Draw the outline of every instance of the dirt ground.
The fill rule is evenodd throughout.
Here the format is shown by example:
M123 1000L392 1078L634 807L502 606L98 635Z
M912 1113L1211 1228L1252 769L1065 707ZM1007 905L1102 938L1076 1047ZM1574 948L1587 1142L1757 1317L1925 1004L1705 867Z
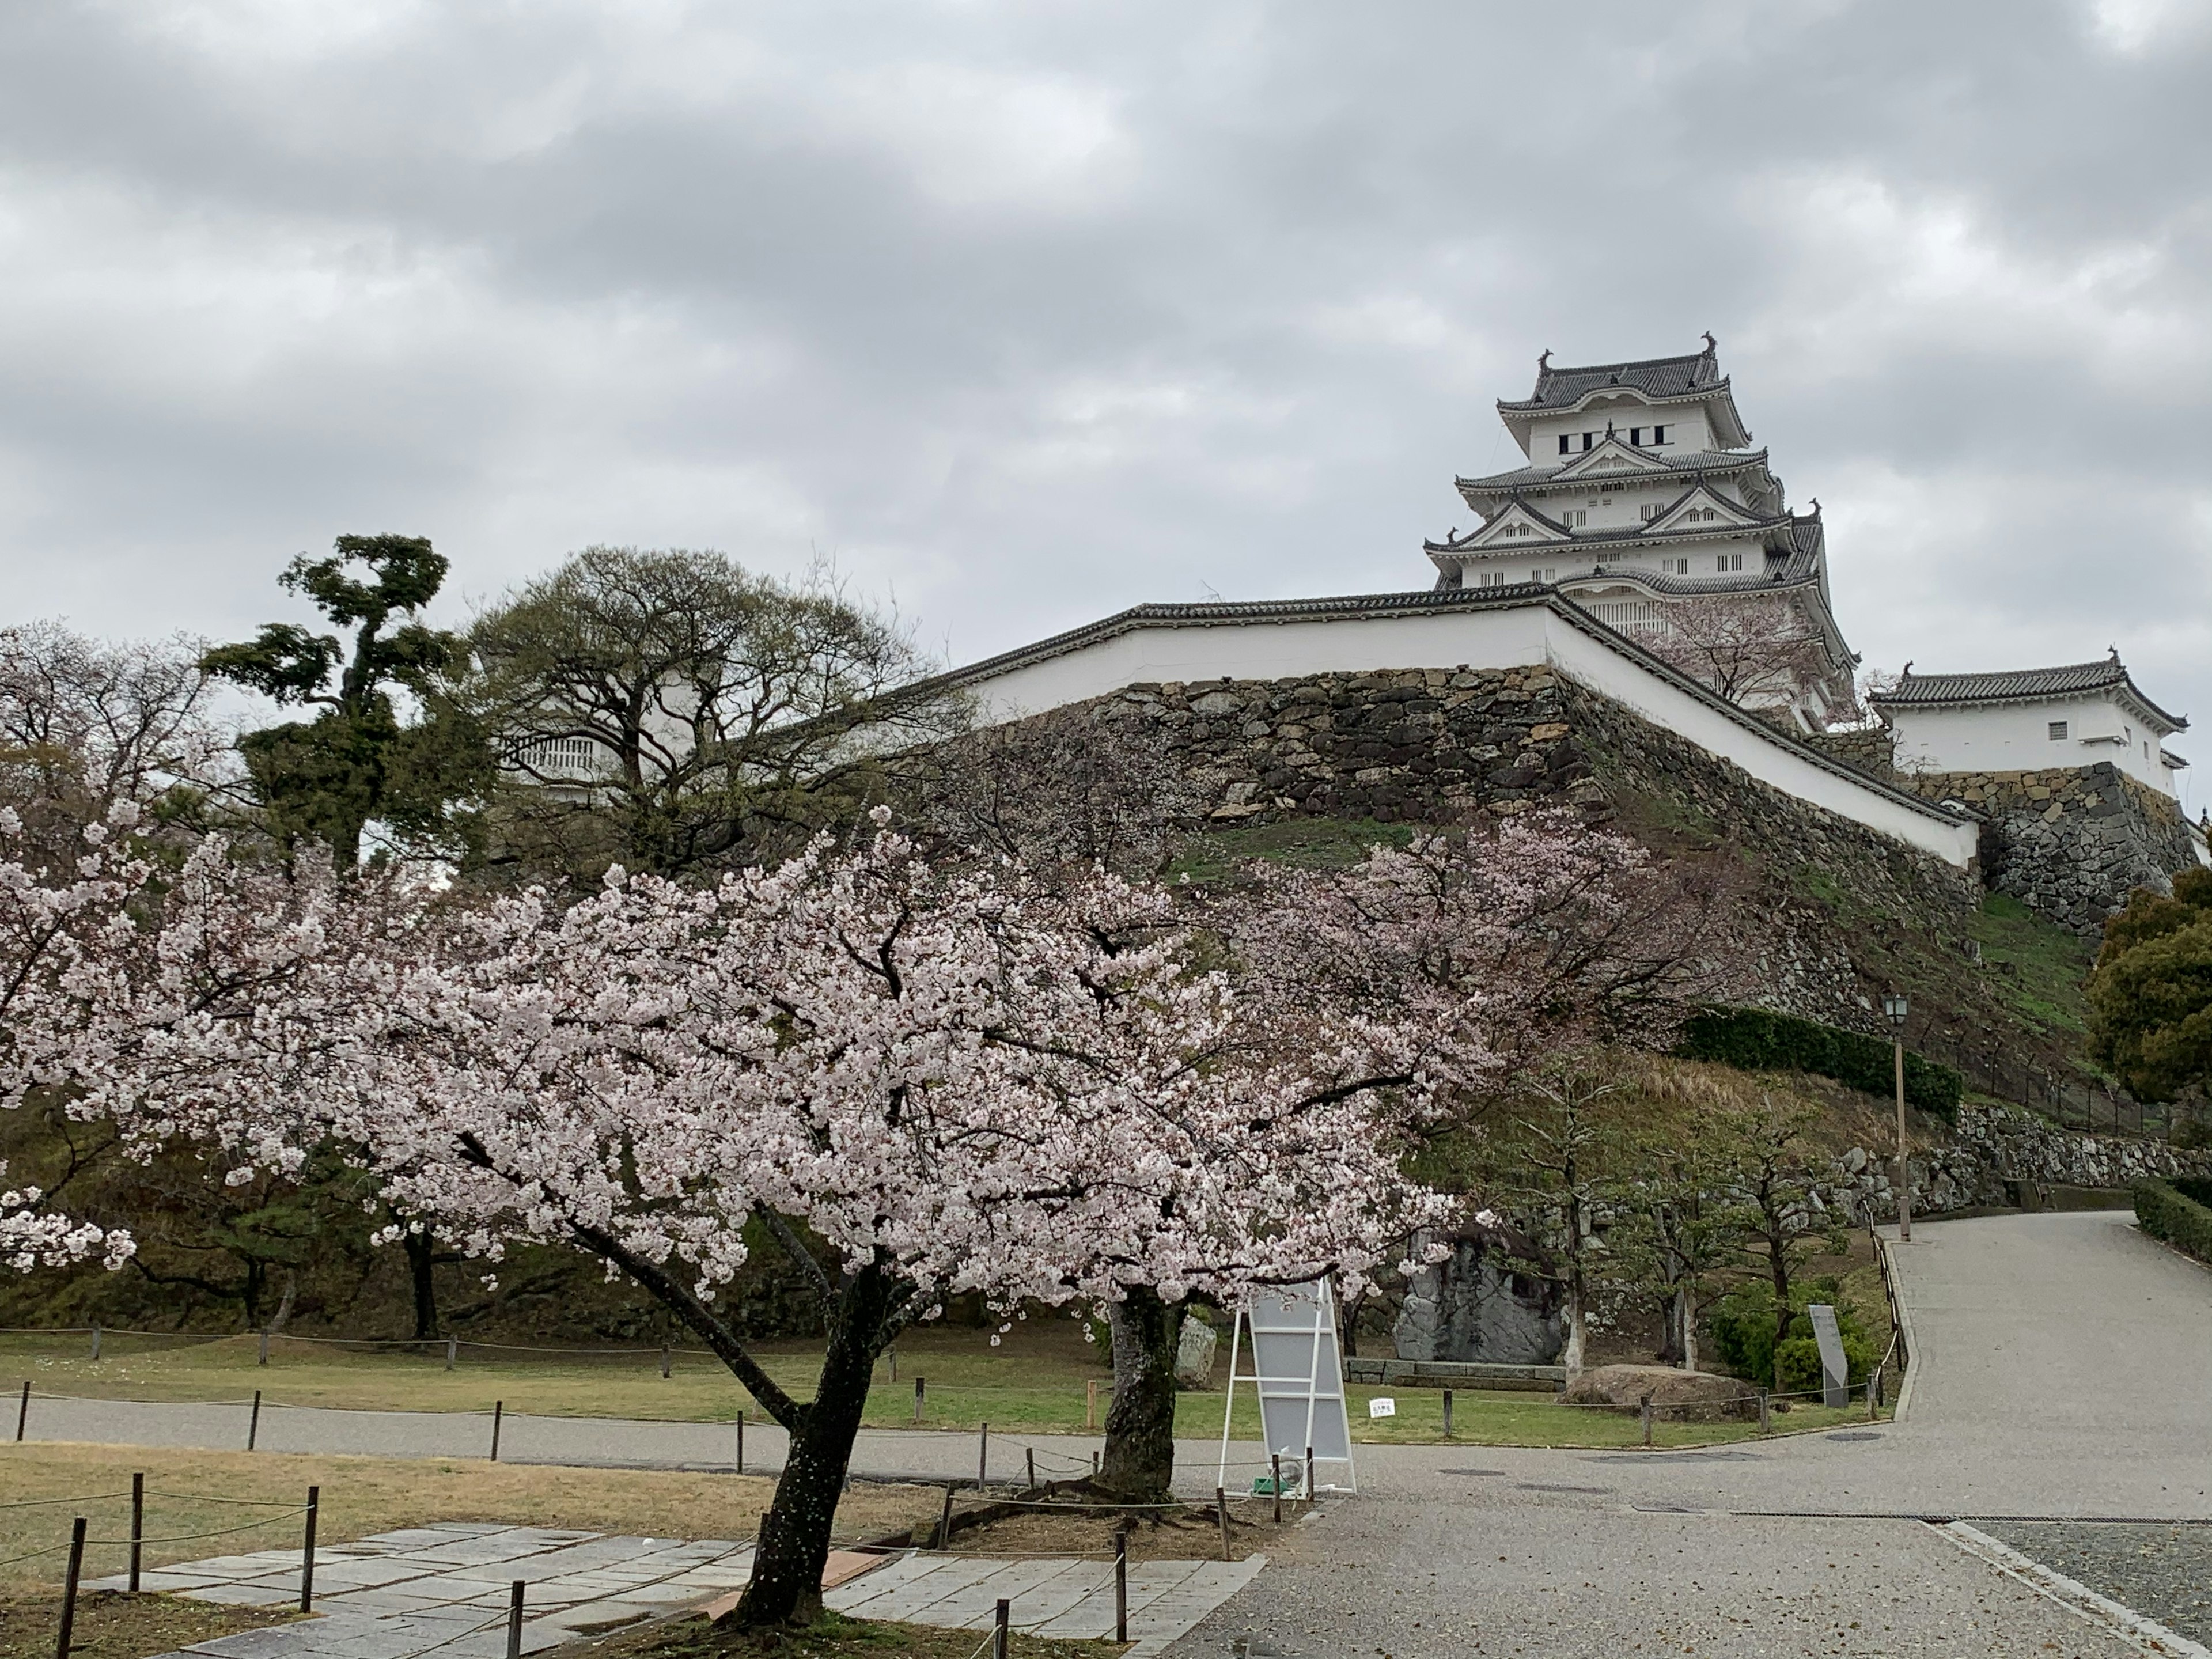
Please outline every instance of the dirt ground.
M952 1548L961 1554L1063 1555L1110 1559L1115 1551L1114 1536L1124 1518L1113 1511L1073 1505L1063 1510L1040 1508L955 1530ZM1134 1515L1130 1520L1130 1559L1221 1559L1221 1534L1211 1504ZM1255 1553L1267 1553L1284 1529L1293 1525L1310 1506L1286 1499L1281 1528L1272 1522L1272 1501L1231 1496L1230 1559L1241 1560Z

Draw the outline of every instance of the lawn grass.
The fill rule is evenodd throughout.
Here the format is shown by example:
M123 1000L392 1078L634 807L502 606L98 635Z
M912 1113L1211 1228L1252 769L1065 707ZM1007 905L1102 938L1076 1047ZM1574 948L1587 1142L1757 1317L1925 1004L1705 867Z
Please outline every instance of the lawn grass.
M597 1362L525 1357L484 1359L466 1354L451 1372L438 1356L409 1349L362 1351L276 1341L266 1367L258 1364L258 1340L251 1336L170 1343L104 1334L98 1362L82 1339L0 1335L0 1386L27 1377L36 1392L180 1401L244 1400L259 1387L267 1403L348 1408L488 1413L497 1400L512 1413L728 1422L740 1408L761 1421L757 1405L720 1364L703 1355L675 1354L664 1380L655 1355ZM1097 1382L1097 1433L1110 1395L1110 1371L1074 1321L1039 1317L1020 1322L993 1349L987 1333L959 1327L909 1333L901 1339L896 1382L881 1361L864 1422L872 1429L913 1428L914 1378L926 1378L923 1429L972 1432L987 1422L994 1436L1084 1435L1087 1383ZM1471 1444L1616 1447L1641 1442L1634 1417L1556 1403L1547 1394L1468 1389L1455 1392L1455 1441ZM1354 1442L1403 1444L1443 1440L1440 1390L1351 1385L1346 1391ZM764 1344L763 1365L799 1399L811 1397L819 1352L799 1344ZM1221 1434L1224 1397L1218 1388L1178 1396L1176 1433L1200 1440ZM1686 1446L1741 1438L1754 1431L1744 1424L1659 1424L1656 1443ZM1840 1257L1820 1271L1853 1270L1846 1287L1887 1334L1887 1310L1866 1262ZM1259 1438L1257 1402L1241 1392L1233 1435ZM1381 1395L1398 1401L1395 1417L1370 1419L1368 1402ZM1225 1344L1215 1375L1226 1376Z
M0 1367L9 1362L42 1393L179 1401L239 1400L261 1386L270 1404L422 1411L489 1412L496 1399L512 1413L721 1422L743 1407L760 1421L757 1406L726 1372L702 1359L676 1364L671 1377L586 1365L502 1362L467 1363L448 1374L437 1360L320 1352L307 1359L274 1352L267 1368L257 1366L254 1338L228 1339L165 1352L103 1359L27 1352L22 1337L0 1343ZM879 1382L871 1393L866 1425L890 1429L913 1427L911 1370L927 1365L926 1429L972 1431L988 1422L994 1436L1084 1434L1086 1380L1098 1376L1100 1425L1111 1388L1104 1371L1037 1356L1031 1364L976 1358L950 1344L943 1351L909 1350L899 1384ZM1455 1393L1455 1440L1472 1444L1624 1446L1641 1440L1637 1421L1604 1411L1559 1405L1542 1393L1468 1389ZM1346 1391L1355 1442L1408 1443L1443 1439L1440 1390L1352 1385ZM1177 1400L1176 1433L1189 1439L1219 1436L1225 1396L1218 1389L1184 1393ZM1657 1443L1686 1445L1742 1437L1746 1425L1659 1425ZM814 1358L806 1354L769 1355L769 1369L802 1398L811 1395ZM1258 1407L1248 1390L1240 1393L1233 1436L1259 1437ZM1368 1401L1382 1395L1399 1402L1395 1418L1370 1419Z
M301 1504L308 1485L321 1487L318 1540L327 1544L431 1521L500 1522L654 1537L742 1540L752 1536L773 1493L774 1480L763 1477L496 1464L470 1460L364 1458L28 1442L0 1446L0 1506L54 1497L86 1501L0 1508L0 1562L42 1548L51 1552L0 1569L0 1591L59 1583L71 1516L85 1516L91 1540L127 1538L131 1472L144 1472L149 1495L145 1533L149 1541L258 1522L264 1512L240 1507L239 1499L270 1501L269 1522L222 1537L147 1543L145 1566L298 1545L301 1518L285 1510ZM938 1517L941 1488L855 1482L841 1502L835 1528L839 1541L863 1541ZM126 1570L126 1547L88 1543L83 1574L91 1579Z

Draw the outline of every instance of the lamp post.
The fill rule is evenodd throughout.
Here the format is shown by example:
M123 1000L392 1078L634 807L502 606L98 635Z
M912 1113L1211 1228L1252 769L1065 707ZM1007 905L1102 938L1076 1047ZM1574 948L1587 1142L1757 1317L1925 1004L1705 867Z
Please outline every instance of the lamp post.
M1893 1028L1895 1095L1897 1111L1897 1193L1900 1242L1911 1241L1911 1206L1909 1164L1907 1150L1903 1036L1909 1010L1909 998L1902 993L1890 993L1883 997L1883 1008Z

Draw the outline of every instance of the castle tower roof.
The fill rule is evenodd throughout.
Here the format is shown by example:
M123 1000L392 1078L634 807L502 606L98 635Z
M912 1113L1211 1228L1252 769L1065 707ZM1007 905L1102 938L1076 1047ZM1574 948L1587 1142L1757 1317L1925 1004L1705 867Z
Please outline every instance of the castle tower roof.
M1705 350L1691 355L1591 365L1552 367L1547 350L1540 359L1534 389L1528 398L1498 400L1498 415L1526 452L1530 428L1539 417L1618 403L1656 408L1704 404L1716 439L1723 449L1741 448L1751 438L1734 404L1729 380L1718 371L1716 343L1709 333Z

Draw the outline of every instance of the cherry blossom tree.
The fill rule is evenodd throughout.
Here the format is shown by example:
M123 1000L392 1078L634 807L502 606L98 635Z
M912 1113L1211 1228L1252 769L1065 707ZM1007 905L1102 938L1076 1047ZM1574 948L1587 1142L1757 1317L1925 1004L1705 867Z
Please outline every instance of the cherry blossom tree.
M26 849L23 822L13 807L0 808L0 1109L18 1109L33 1088L64 1086L73 1079L70 1060L83 1036L76 1018L79 987L114 973L118 963L135 957L140 941L129 908L146 894L155 867L130 851L125 837L138 820L137 804L125 798L111 803L105 817L82 828L75 860L58 871ZM70 1219L52 1206L52 1194L29 1185L0 1191L0 1260L15 1271L69 1264L100 1254L111 1268L121 1266L135 1249L128 1234ZM71 1101L67 1109L90 1115L98 1107Z
M384 872L337 883L326 862L289 872L241 864L207 842L161 896L137 953L94 963L66 986L70 1040L33 1068L146 1146L181 1137L222 1148L234 1170L298 1171L318 1146L353 1146L386 1201L492 1268L518 1240L568 1244L633 1279L695 1330L792 1438L738 1619L758 1625L810 1615L874 1360L900 1329L966 1291L999 1304L1115 1299L1140 1286L1168 1297L1334 1269L1355 1280L1375 1266L1408 1194L1377 1099L1387 1088L1415 1103L1426 1086L1418 1042L1386 1021L1305 1022L1298 1043L1249 1042L1255 1013L1224 973L1198 970L1160 893L1106 877L1040 886L1013 866L941 871L887 830L850 855L819 844L778 870L736 872L706 891L617 873L597 896L567 908L535 892L471 911ZM757 1217L813 1280L830 1335L812 1400L779 1387L716 1298L745 1258L745 1224Z
M1588 826L1572 811L1522 813L1484 828L1424 836L1402 850L1379 846L1354 870L1331 873L1255 868L1254 884L1231 902L1224 926L1242 961L1279 1003L1331 1004L1416 1022L1436 1035L1435 1066L1463 1093L1476 1091L1529 1058L1600 1042L1664 1048L1688 1012L1722 988L1731 895L1712 872L1662 862L1624 835Z

